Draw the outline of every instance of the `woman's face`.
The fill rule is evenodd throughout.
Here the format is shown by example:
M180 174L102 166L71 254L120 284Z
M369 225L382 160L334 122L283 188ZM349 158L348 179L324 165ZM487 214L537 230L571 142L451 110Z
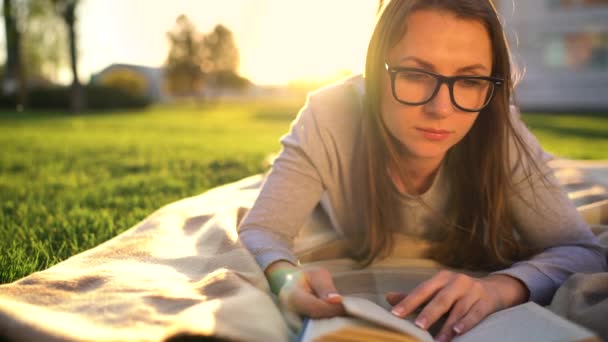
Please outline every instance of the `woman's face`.
M449 12L434 10L420 10L411 14L408 19L406 32L398 44L389 50L386 62L392 67L400 67L417 68L446 76L463 75L490 76L492 68L492 48L489 35L483 24L478 21L458 18ZM385 71L381 89L381 109L382 117L391 134L404 145L408 158L439 163L450 148L459 142L468 133L479 113L462 112L452 104L447 84L443 84L433 99L424 105L413 106L400 103L393 96L391 88L391 79L389 73Z

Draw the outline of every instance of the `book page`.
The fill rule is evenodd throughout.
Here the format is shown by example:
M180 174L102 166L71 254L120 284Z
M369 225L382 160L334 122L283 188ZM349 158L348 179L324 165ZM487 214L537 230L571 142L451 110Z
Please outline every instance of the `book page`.
M468 332L453 339L454 342L475 342L496 341L500 342L543 341L584 341L589 342L601 340L590 331L557 315L533 302L528 302L517 306L497 312L487 317L479 324ZM409 321L395 316L384 308L367 299L350 296L343 296L343 304L347 313L352 317L338 317L322 320L310 320L315 329L306 329L303 336L309 335L308 340L303 338L302 341L310 341L311 339L347 326L355 326L382 327L409 335L421 341L433 341L432 335L427 331L419 328Z
M348 317L337 316L337 317L318 319L308 319L305 323L303 333L299 341L305 342L312 341L317 338L345 327L352 326L360 326L373 327L373 324L360 319Z
M393 330L359 318L353 317L337 316L337 317L318 319L312 319L308 318L305 322L305 326L301 335L296 341L303 342L336 342L355 341L368 342L372 341L393 342L420 342L419 339L403 332Z
M595 338L593 333L555 314L533 302L528 302L517 306L497 312L487 317L479 324L468 332L453 339L454 342L468 342L491 341L510 342L533 341L600 341Z
M362 298L347 296L343 296L342 303L347 313L355 317L361 318L393 330L399 331L412 336L421 341L427 341L431 342L435 340L428 331L419 328L412 323L404 319L395 316L385 309L373 302Z

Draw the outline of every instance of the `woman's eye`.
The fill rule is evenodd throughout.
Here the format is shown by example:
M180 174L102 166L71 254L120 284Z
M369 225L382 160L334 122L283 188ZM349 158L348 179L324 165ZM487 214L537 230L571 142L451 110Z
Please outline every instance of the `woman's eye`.
M422 73L416 72L403 72L399 73L399 78L404 80L411 81L424 81L429 80L430 76Z
M483 81L475 79L464 79L459 81L460 85L466 87L481 87L483 83Z

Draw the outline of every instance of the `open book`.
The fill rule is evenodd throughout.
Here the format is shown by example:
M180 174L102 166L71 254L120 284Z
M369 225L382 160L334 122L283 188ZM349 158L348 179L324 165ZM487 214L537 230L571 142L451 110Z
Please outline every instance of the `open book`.
M307 319L301 333L299 341L305 342L312 341L322 341L326 342L339 341L394 341L411 342L415 341L432 342L433 338L429 332L419 328L407 319L398 318L382 307L367 299L350 296L343 296L343 304L348 316L323 319ZM511 341L515 342L528 341L567 341L602 342L599 338L588 330L559 316L531 301L511 308L497 312L489 316L470 331L452 340L456 342L498 341L503 342Z

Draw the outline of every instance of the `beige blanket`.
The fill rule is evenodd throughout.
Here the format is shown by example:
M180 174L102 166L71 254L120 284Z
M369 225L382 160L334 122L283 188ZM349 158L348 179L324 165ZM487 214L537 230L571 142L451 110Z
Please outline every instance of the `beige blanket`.
M286 341L294 337L300 322L298 317L282 311L254 259L238 239L235 227L257 195L263 176L254 176L163 207L132 228L115 238L43 271L35 273L11 284L0 285L0 340L19 341L162 341L194 336L213 336L227 340L258 341ZM322 210L318 206L298 238L295 249L301 261L307 265L320 264L332 270L338 289L343 293L367 297L386 307L382 294L390 290L404 290L433 275L440 267L431 261L416 258L424 243L398 237L398 254L365 270L353 271L351 260L343 259L341 243L336 239ZM581 299L580 291L587 283L584 279L574 278L561 290L561 304L555 304L556 311L598 331L593 322L608 312L607 283L600 280L592 295L594 303ZM604 220L606 210L588 203L579 204L589 220ZM565 171L570 180L577 178L567 168L555 167L558 172ZM589 182L584 174L577 182ZM595 228L599 234L604 228L598 224ZM569 185L567 177L562 176L563 183Z
M11 284L0 286L0 333L16 341L158 341L181 335L214 335L237 340L281 341L287 338L288 330L271 296L263 274L250 254L239 241L235 229L240 207L249 207L256 197L260 176L211 190L200 196L185 199L162 208L134 227L113 239L41 272L35 273Z

